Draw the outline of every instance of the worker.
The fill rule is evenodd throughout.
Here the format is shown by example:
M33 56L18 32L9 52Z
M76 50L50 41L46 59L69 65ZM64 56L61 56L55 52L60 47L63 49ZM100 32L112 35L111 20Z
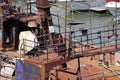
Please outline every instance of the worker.
M37 23L34 21L29 21L28 23L28 27L30 27L30 30L25 31L21 31L19 37L19 54L25 54L31 50L36 46L39 44L37 44L38 42L36 34L37 36ZM21 51L22 49L23 51ZM26 34L28 35L25 35ZM23 50L23 49L24 49L25 50Z
M7 44L12 42L12 35L13 37L12 33L12 29L9 24L10 24L9 21L5 21L3 22L4 30L3 28L4 38L4 43Z

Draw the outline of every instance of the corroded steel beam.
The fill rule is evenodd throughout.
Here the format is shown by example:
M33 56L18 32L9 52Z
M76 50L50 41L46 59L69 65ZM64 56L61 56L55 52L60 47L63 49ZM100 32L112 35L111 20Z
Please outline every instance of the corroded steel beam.
M49 4L48 0L36 0L36 4L37 8L50 8L50 4Z

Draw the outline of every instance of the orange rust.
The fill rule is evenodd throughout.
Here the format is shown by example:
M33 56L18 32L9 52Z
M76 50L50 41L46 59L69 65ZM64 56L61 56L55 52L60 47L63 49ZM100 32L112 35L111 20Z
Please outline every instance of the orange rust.
M85 57L90 56L97 55L105 53L108 53L119 50L120 48L120 44L117 44L117 48L116 49L115 45L113 45L102 47L102 49L98 48L94 48L85 50L83 52L78 49L76 49L76 52L79 52L75 55L78 56L84 56Z

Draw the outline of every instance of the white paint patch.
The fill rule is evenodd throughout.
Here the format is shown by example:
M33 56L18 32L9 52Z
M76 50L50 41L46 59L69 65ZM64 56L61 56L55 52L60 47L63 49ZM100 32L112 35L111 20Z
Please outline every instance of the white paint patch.
M31 50L36 46L37 46L37 41L38 43L37 37L30 31L24 31L20 33L19 38L19 54L23 54L23 47L25 51L26 49L25 53L26 53ZM23 41L24 39L24 43Z

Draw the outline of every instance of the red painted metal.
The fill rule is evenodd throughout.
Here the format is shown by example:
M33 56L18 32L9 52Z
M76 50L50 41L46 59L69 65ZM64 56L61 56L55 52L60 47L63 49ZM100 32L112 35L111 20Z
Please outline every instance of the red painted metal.
M112 1L116 2L120 2L120 0L106 0L106 2L112 2Z

